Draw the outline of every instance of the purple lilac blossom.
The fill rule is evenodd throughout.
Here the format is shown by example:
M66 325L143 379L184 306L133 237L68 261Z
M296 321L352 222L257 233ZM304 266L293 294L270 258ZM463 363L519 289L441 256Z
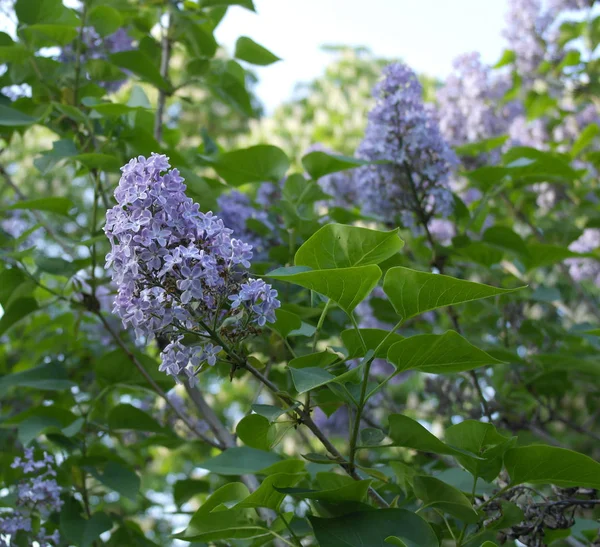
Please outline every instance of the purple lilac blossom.
M454 223L447 219L441 219L433 218L428 224L429 231L434 239L439 243L446 246L451 244L452 240L456 235L456 228Z
M276 184L268 182L264 182L259 186L255 200L256 203L266 209L272 207L275 203L281 199L283 182L282 180L279 184Z
M110 54L132 50L133 48L133 40L129 35L126 29L121 28L112 34L104 37L100 36L93 27L86 27L83 29L82 40L81 64L91 59L107 59ZM59 59L63 62L74 62L77 54L74 44L68 44L61 52ZM109 92L113 93L119 90L126 81L126 79L101 82L96 82Z
M564 261L568 265L570 274L575 281L580 282L584 280L591 280L595 285L600 287L600 262L591 258L570 258ZM583 234L576 240L569 245L569 250L579 253L588 253L600 247L600 229L589 228L584 230Z
M377 103L370 113L364 139L357 150L357 156L367 160L386 160L391 163L364 166L356 170L357 192L366 213L381 217L387 223L396 224L399 218L409 227L415 227L415 219L421 221L421 216L430 217L435 214L448 217L452 209L452 195L448 187L450 173L457 163L457 158L441 134L438 123L431 109L426 108L422 98L422 88L414 72L403 64L396 63L384 68L384 79L373 89Z
M169 170L170 165L166 156L153 153L149 159L139 155L122 168L123 173L115 193L117 205L107 212L105 231L113 246L107 257L106 268L112 268L112 279L117 291L113 311L122 319L124 327L133 326L137 337L149 339L157 335L165 336L170 342L163 351L160 369L178 380L181 374L194 381L202 363L214 364L222 347L208 342L210 336L206 325L220 325L217 329L221 337L233 342L238 342L266 323L275 321L275 310L280 306L276 291L263 281L249 278L247 270L252 258L252 246L232 237L232 230L226 228L222 220L212 214L200 212L199 205L185 194L186 187L177 169ZM199 337L198 345L189 346L183 343L183 332Z
M226 194L222 194L217 201L220 216L226 226L227 226L233 231L233 235L252 245L255 255L263 255L270 245L268 239L253 231L247 224L249 219L255 219L268 228L273 232L273 226L269 219L267 212L263 210L259 210L253 206L249 197L241 192L235 190Z
M547 51L544 39L549 31L555 19L554 14L544 10L541 0L509 0L509 9L506 16L507 27L504 32L504 36L508 40L510 48L515 53L517 70L522 77L527 80L532 78L540 64L545 59Z
M17 485L17 498L12 512L5 515L0 515L0 536L14 536L20 532L26 533L32 545L35 541L42 547L50 547L59 543L60 539L59 532L55 531L51 534L47 534L46 530L42 525L35 533L33 530L32 521L35 516L45 520L53 513L60 510L63 504L60 498L61 490L55 479L56 475L54 457L44 452L42 460L36 460L32 448L25 448L23 458L17 457L10 466L14 469L21 469L25 475L31 475ZM0 537L0 543L7 546L12 544Z
M482 63L478 53L470 53L459 56L454 62L454 71L447 79L444 86L437 92L438 112L441 133L452 146L460 146L469 143L473 143L505 134L507 130L507 123L514 110L514 106L500 104L501 100L510 86L505 77L493 77L490 68ZM499 159L499 151L493 151L493 158L475 158L469 167L474 168L486 163L496 163Z

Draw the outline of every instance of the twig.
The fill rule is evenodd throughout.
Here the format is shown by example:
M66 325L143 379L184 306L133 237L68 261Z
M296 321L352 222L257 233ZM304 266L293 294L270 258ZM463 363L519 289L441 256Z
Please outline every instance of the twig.
M166 403L196 436L211 446L223 450L224 448L221 443L215 441L197 429L194 425L171 401L165 392L149 374L133 353L129 349L105 318L99 311L93 312L100 320L107 331L117 344L146 380L157 394L164 399Z
M170 34L171 16L169 11L167 11L166 16L167 19L166 26L163 30L161 44L161 51L160 74L165 81L168 81L169 62L170 62L172 46ZM163 131L163 121L167 92L163 89L158 89L158 99L154 127L154 138L160 143Z
M346 461L344 457L324 434L314 422L308 412L300 408L293 409L299 416L303 424L311 431L324 447L334 458L335 463L339 464L350 476L356 480L363 480L350 463ZM279 388L250 364L244 362L240 365L247 370L260 381L270 390L288 404L293 404L293 400L280 392ZM369 488L368 494L380 507L389 507L388 503L372 488Z
M427 216L424 211L420 202L410 167L406 162L403 163L415 201L415 207L417 215L425 231L429 243L432 249L432 262L438 269L441 275L444 273L444 266L443 261L438 261L435 241L429 229ZM484 414L488 419L490 423L493 423L493 417L480 385L478 377L475 371L471 370L469 375L477 393ZM451 320L456 331L462 335L462 330L455 310L449 305L447 312Z

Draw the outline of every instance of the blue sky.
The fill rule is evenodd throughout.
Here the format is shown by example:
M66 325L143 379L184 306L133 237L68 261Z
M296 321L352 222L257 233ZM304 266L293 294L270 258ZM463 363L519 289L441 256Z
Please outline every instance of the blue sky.
M319 50L322 44L341 44L366 46L377 55L384 57L402 57L414 70L443 78L451 69L453 59L463 52L480 51L484 62L493 63L498 60L505 45L502 35L508 0L255 0L257 14L239 7L232 7L217 30L217 38L231 53L238 35L246 35L268 48L284 60L273 65L255 70L261 78L257 93L269 111L290 97L295 83L312 79L322 73L332 55Z

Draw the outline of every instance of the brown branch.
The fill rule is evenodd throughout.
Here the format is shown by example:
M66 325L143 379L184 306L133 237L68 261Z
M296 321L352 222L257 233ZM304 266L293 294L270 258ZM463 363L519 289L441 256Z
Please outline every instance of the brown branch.
M344 457L324 434L315 423L307 410L299 408L293 409L298 415L302 423L308 427L308 428L334 458L335 463L339 464L354 480L362 480L362 478L348 461ZM291 398L280 392L278 387L250 364L244 362L241 366L253 375L271 391L287 404L292 405L294 402ZM381 507L389 507L389 505L381 495L372 488L369 488L368 494L375 503Z
M171 401L164 390L159 386L144 367L121 339L118 334L111 326L101 312L97 311L95 314L100 320L107 331L121 349L150 385L154 391L158 394L194 434L203 441L212 446L221 450L225 448L221 443L217 442L198 430L185 414L182 413Z

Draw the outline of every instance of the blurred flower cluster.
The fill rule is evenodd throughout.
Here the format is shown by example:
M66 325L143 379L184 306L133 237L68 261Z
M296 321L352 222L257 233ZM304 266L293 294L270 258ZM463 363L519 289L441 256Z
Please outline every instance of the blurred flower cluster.
M17 457L10 466L14 469L21 469L25 475L30 475L17 485L16 500L13 511L7 515L0 514L0 545L10 546L17 543L19 534L24 534L31 546L35 542L41 547L48 547L59 544L60 538L59 532L55 530L52 534L48 534L44 526L34 521L45 520L53 513L60 510L63 504L60 498L61 490L56 481L55 462L53 456L44 452L42 460L36 460L33 448L25 448L24 457Z

